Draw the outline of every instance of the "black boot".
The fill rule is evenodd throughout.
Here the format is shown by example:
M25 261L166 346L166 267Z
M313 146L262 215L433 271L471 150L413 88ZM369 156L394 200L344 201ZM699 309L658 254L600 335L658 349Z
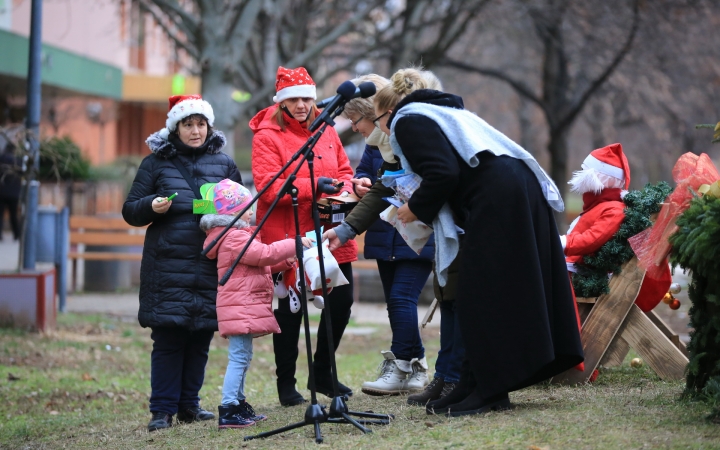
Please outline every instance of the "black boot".
M212 412L205 410L199 406L196 407L186 408L177 412L177 421L184 423L191 423L197 421L202 421L211 420L215 419L215 415Z
M435 377L425 388L422 392L414 394L408 396L407 403L414 406L425 406L430 402L441 398L451 392L455 385L454 383L447 383L441 378Z
M281 311L277 308L274 313L282 332L278 334L273 334L273 342L275 361L276 365L277 385L279 400L282 406L295 406L306 402L302 395L297 392L295 375L296 363L298 356L298 342L300 330L300 325L302 317L299 313L295 314L290 312Z
M235 428L243 428L255 425L255 421L242 415L239 406L235 405L230 405L226 406L220 405L218 408L219 417L218 422L218 429Z
M173 419L172 415L162 412L153 412L151 420L148 424L148 431L150 432L171 427Z
M503 393L483 399L480 394L475 391L472 394L465 398L462 402L448 406L447 417L457 417L467 415L481 414L493 411L511 409L508 393Z
M475 378L470 369L469 361L464 359L461 371L461 376L459 381L453 390L443 397L433 401L430 401L426 406L426 411L428 415L437 414L446 414L448 406L459 403L475 391L476 384Z

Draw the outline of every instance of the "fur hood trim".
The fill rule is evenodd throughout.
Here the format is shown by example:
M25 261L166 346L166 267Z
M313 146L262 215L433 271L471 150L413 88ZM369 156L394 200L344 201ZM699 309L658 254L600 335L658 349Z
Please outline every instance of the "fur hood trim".
M220 227L225 227L232 222L235 217L234 215L207 214L202 217L199 225L202 230L207 232L213 228ZM233 227L240 229L249 227L250 225L246 222L239 218L235 223Z
M161 130L150 135L145 141L151 151L157 156L165 159L169 159L173 157L177 154L177 151L168 138ZM214 130L212 135L207 140L204 146L206 154L216 154L220 153L226 144L226 139L223 133L218 130Z

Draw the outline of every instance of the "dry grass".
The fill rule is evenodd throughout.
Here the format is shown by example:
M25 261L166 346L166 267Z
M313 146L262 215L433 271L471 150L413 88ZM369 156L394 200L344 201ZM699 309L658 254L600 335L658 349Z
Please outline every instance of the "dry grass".
M269 430L302 420L305 407L283 408L277 403L273 371L274 367L270 337L256 340L255 357L248 381L248 398L258 411L269 415L269 420L252 430L217 431L215 422L176 426L168 430L148 434L149 354L151 346L148 330L117 318L63 314L57 333L41 335L6 329L0 331L0 396L3 400L0 425L0 448L271 448L276 449L315 448L312 427L305 427L261 440L242 442L243 435ZM573 388L540 385L510 394L516 409L477 417L454 419L425 415L424 409L407 406L403 397L373 398L359 392L360 383L373 378L380 351L389 345L389 329L380 326L372 335L345 335L337 358L341 380L358 391L348 404L352 410L394 413L397 419L389 426L375 426L371 435L364 435L350 425L322 424L325 443L320 447L384 449L419 448L546 448L550 449L611 448L720 448L720 426L703 420L709 411L707 405L681 400L682 383L663 383L649 369L631 370L627 364L620 368L604 370L596 384ZM204 407L216 411L226 360L226 343L217 336L213 343L202 395ZM436 356L439 344L436 328L425 334L428 355ZM304 348L301 354L299 380L306 380ZM319 396L320 403L327 403L327 398Z

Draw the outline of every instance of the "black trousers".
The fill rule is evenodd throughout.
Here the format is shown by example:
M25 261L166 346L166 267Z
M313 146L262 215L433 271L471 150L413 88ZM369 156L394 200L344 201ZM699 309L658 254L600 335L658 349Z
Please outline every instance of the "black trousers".
M277 369L278 383L295 384L295 378L296 362L299 354L298 347L298 341L302 318L301 312L291 313L289 303L289 297L279 299L278 308L274 311L282 332L273 336L274 351ZM338 347L345 329L349 321L353 299L353 278L351 262L338 265L350 284L333 288L324 303L330 303L332 328L332 335L335 351ZM329 375L331 369L326 320L327 309L323 309L318 331L314 365L316 372ZM313 313L311 305L308 313Z
M151 412L162 412L172 415L183 409L199 406L199 392L203 384L210 343L215 332L211 330L203 330L193 331L183 328L176 328L154 327L152 331L153 348L151 356L151 395L149 408Z
M18 218L18 208L19 200L17 199L0 198L0 240L1 238L1 233L3 229L4 221L4 212L7 207L9 214L10 224L14 239L18 240L20 236L20 228Z

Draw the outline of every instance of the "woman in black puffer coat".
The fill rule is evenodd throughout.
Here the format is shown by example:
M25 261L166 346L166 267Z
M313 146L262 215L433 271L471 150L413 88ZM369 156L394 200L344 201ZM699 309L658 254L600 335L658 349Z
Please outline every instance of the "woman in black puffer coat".
M198 96L171 96L166 128L150 136L146 142L153 153L142 161L122 210L124 219L132 226L149 226L146 234L141 267L140 305L138 317L140 326L152 328L153 349L151 359L151 389L150 408L152 418L148 426L149 431L170 427L175 412L179 421L212 420L215 415L199 407L199 391L202 386L210 341L217 328L215 305L218 280L216 262L200 255L206 234L198 228L199 216L191 213L195 187L228 179L242 183L240 174L233 160L221 151L226 142L223 132L213 130L214 115L211 106ZM187 180L176 163L182 164L194 187ZM176 192L177 196L171 200L167 198Z

